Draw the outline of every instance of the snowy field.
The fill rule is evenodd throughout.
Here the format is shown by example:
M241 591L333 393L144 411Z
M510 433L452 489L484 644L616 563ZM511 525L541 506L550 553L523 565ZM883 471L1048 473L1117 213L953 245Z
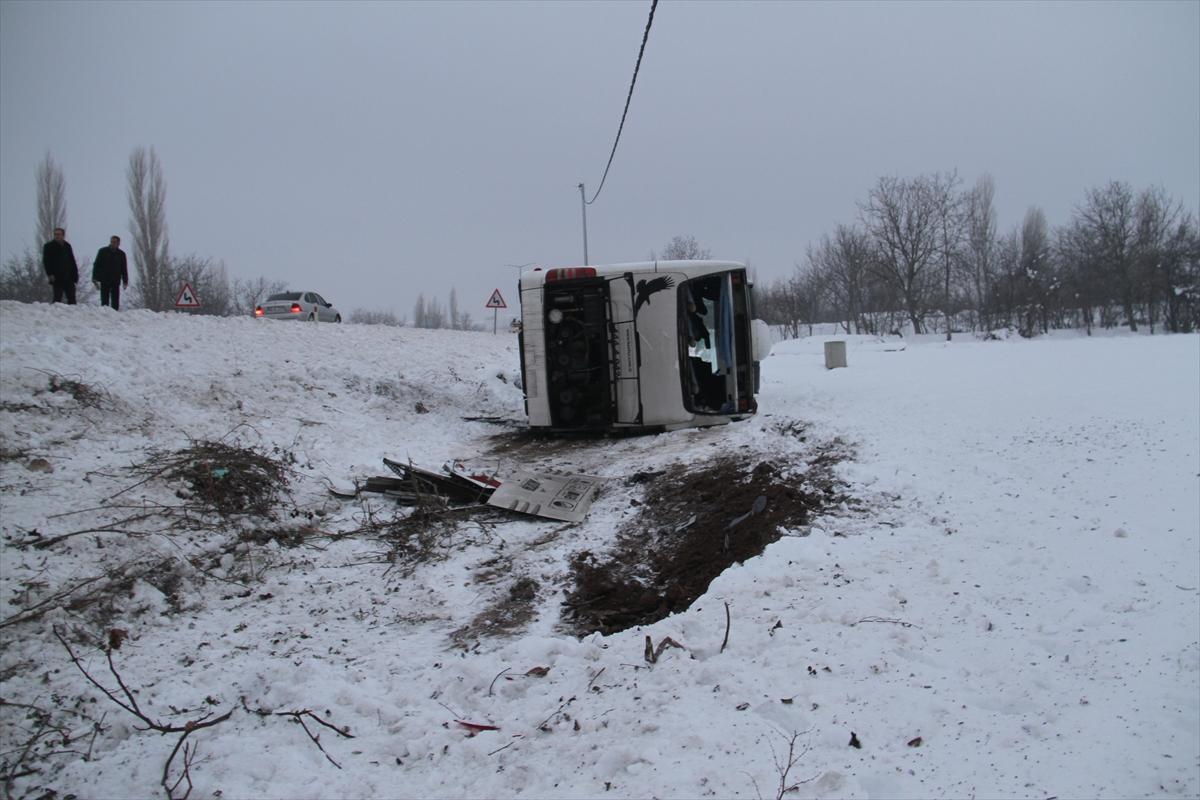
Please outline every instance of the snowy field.
M210 318L0 303L0 637L0 745L10 797L163 797L163 770L181 733L154 733L83 677L59 635L94 679L165 727L228 718L190 733L167 778L173 784L187 766L192 798L485 797L780 797L881 798L928 797L1196 797L1200 792L1200 336L1067 335L1002 341L847 338L849 369L824 370L821 337L779 343L763 366L759 416L733 426L636 438L528 443L515 428L465 418L523 419L514 335ZM613 635L572 636L561 611L575 554L605 552L637 512L646 486L629 476L734 457L773 461L798 486L819 452L842 453L835 470L853 500L783 534L760 555L725 571L687 611ZM381 495L338 500L327 489L386 472L383 456L437 470L449 459L590 473L611 479L580 526L507 516L464 522L431 558L399 567L367 529L372 520L406 512ZM149 457L216 440L284 458L294 473L277 522L292 538L263 536L250 524L163 527L161 514L192 496L183 481L142 477ZM530 604L517 623L488 627L521 596ZM651 665L644 657L646 638L678 642ZM117 630L112 669L94 645Z

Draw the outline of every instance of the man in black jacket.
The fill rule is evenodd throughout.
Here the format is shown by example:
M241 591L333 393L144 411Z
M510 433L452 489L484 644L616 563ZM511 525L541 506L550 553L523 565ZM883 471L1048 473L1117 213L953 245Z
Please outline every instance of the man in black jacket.
M128 288L127 256L119 247L121 237L111 236L110 245L99 250L93 263L92 282L100 291L100 301L102 306L109 305L114 311L119 310L121 284Z
M78 280L78 268L71 246L65 239L65 230L57 227L54 231L54 239L43 246L43 265L49 281L53 288L53 302L60 302L65 298L68 305L76 305L76 284Z

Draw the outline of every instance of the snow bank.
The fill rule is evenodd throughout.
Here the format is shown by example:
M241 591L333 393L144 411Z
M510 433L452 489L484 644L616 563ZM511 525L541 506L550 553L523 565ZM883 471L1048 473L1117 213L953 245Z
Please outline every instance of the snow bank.
M787 776L798 797L1059 796L1196 796L1200 791L1200 336L1172 336L905 343L847 337L849 369L824 370L820 339L779 343L764 366L760 416L732 427L627 439L496 447L501 428L464 417L522 418L515 336L363 326L274 323L0 303L0 533L6 620L64 583L134 551L174 562L186 590L172 600L147 580L134 581L113 609L109 625L131 633L113 659L146 712L177 723L236 708L227 722L194 734L193 797L773 796L793 732L804 751ZM727 455L764 454L802 468L814 446L838 439L856 455L837 467L860 506L835 511L722 574L691 608L646 628L577 640L561 627L560 604L573 554L604 549L633 512L638 489L615 479L580 527L535 520L496 521L463 548L404 575L381 560L378 540L333 535L361 525L365 507L329 497L322 481L380 474L383 455L436 468L449 458L482 458L618 477ZM209 538L78 536L46 550L15 547L35 529L45 538L104 521L106 501L132 484L128 470L152 448L177 448L204 438L296 454L291 504L328 535L297 548L255 544L256 579L242 587L194 571L187 560L227 549L242 563L237 529ZM0 692L6 701L51 707L64 719L82 697L76 755L57 755L14 783L15 797L45 787L82 796L155 796L174 738L145 733L73 667L51 627L83 623L87 614L63 608L32 622L1 628ZM514 636L462 635L522 575L539 583L536 613ZM352 740L311 722L328 759L297 723L264 713L302 710L350 730ZM50 388L54 376L104 390L97 405ZM120 497L165 503L176 489L150 482ZM646 636L680 642L652 666L642 658ZM115 685L94 649L86 660L92 676ZM103 717L103 731L91 741L87 720ZM5 750L26 730L8 726ZM40 457L53 471L28 469Z

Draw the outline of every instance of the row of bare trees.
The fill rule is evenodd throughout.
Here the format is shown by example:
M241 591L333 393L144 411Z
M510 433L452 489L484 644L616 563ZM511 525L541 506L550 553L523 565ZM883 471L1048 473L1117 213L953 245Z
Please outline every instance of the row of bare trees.
M130 212L129 239L125 244L134 266L126 306L161 311L173 308L177 293L186 282L203 301L196 313L220 316L248 315L267 295L287 289L286 282L259 278L230 280L224 262L193 254L179 257L171 253L166 218L166 183L155 150L138 146L132 151L126 170L126 198ZM41 263L40 248L26 247L22 253L9 256L0 268L0 298L26 302L50 302L51 292ZM37 242L49 242L56 227L66 228L66 181L62 170L48 151L34 173L37 189ZM80 303L96 302L96 293L88 280L90 262L86 257L81 267Z
M1115 181L1087 191L1066 225L1051 229L1041 208L1030 207L1022 223L1003 235L997 231L993 180L985 174L972 189L962 191L960 177L954 171L908 178L882 177L858 206L858 219L839 225L809 249L791 277L759 292L759 314L785 336L796 337L820 323L837 323L848 332L879 334L909 330L918 333L1015 329L1027 336L1057 328L1129 327L1187 333L1200 327L1200 225L1195 214L1159 186L1137 192L1127 183Z
M470 313L459 309L456 288L451 288L448 304L443 307L435 297L427 301L422 293L414 305L413 327L434 329L443 328L458 330L483 330L483 323L475 323Z

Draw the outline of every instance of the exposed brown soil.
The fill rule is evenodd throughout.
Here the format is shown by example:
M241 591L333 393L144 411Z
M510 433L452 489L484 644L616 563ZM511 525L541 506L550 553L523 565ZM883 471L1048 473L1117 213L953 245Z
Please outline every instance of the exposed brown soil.
M638 515L619 532L617 549L601 558L587 551L578 554L571 563L573 587L564 606L564 621L579 636L599 631L607 634L658 621L672 613L686 609L705 592L713 579L730 566L761 554L766 546L782 537L781 529L794 530L806 524L812 515L848 499L831 467L847 455L845 446L836 442L821 448L805 469L767 457L725 457L691 469L679 465L648 479ZM766 498L761 511L748 516L730 527L734 520L751 511L759 497Z
M451 634L450 639L456 646L465 649L479 648L483 638L510 635L523 628L536 614L536 601L540 585L533 579L526 577L518 577L497 593L483 610L469 623ZM503 559L497 558L482 565L483 569L475 574L476 583L492 583L502 572L507 574L511 565L503 563Z

